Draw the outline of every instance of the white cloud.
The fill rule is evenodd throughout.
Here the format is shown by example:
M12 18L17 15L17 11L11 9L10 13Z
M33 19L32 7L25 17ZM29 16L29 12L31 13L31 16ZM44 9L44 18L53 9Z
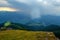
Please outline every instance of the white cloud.
M49 3L46 1L42 2L46 5Z
M16 0L14 1L21 2L27 4L33 5L31 4L36 4L45 5L43 6L47 5L45 6L52 5L59 5L60 4L60 0Z
M45 9L44 10L45 13L43 14L47 14L56 15L60 15L60 0L16 0L17 2L21 2L26 4L30 4L33 5L34 8L35 6L38 7L38 5L42 7L41 9ZM59 6L58 7L58 5L59 5ZM35 8L35 10L36 10L36 9ZM42 12L43 12L43 11L42 10Z
M3 6L1 5L6 5L6 6L10 5L7 0L0 0L0 5Z
M60 6L60 0L52 0L52 4L55 6Z
M43 13L44 11L44 15L53 15L60 16L60 7L52 6L53 7L49 7L42 10L44 10Z
M60 6L57 5L59 4L55 4L55 5L50 6L49 10L48 8L49 11L48 15L49 13L55 15L60 16Z
M60 0L56 0L56 2L60 2Z
M52 10L55 14L60 16L60 7L54 7L56 8L52 8L54 9Z
M35 0L38 2L43 2L43 0Z

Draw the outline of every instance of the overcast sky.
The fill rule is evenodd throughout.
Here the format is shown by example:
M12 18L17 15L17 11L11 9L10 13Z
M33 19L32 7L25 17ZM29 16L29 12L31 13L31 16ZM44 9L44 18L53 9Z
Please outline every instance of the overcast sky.
M16 9L25 11L28 10L30 11L32 15L33 16L35 14L32 14L33 13L38 10L39 10L38 13L36 12L37 13L36 16L39 17L41 17L37 15L40 15L45 14L45 15L49 14L47 15L55 15L60 16L60 0L0 0L0 7L11 7L16 8ZM29 7L25 9L24 6L28 6ZM26 4L22 6L21 3L24 4ZM31 9L28 8L31 7ZM21 6L23 7L20 7ZM35 10L35 8L36 8L36 9Z

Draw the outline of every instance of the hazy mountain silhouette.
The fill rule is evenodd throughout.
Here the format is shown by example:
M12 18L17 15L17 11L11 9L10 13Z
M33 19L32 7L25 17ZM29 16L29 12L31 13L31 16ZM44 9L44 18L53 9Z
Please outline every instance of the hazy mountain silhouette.
M43 15L45 16L41 16L43 17L41 18L44 23L47 24L53 24L60 25L60 16L48 15Z
M30 20L30 18L29 14L22 12L9 12L5 11L4 13L4 11L2 12L1 10L0 15L0 23L2 23L6 21L10 21L16 23L20 23L24 24ZM26 20L27 20L27 21L26 22Z
M44 25L48 25L53 24L60 25L60 16L56 16L50 15L42 15L41 18L37 18L29 21L27 24L36 23L43 23Z

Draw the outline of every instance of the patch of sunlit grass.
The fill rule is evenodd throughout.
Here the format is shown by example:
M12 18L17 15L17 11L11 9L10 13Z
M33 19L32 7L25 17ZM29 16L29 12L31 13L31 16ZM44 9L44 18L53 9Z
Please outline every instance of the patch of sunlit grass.
M36 31L29 31L17 30L7 30L5 31L1 31L0 34L0 40L46 40L44 39L52 40L56 40L56 39L53 33L51 32L44 32L40 31L42 32ZM53 36L50 36L51 35Z

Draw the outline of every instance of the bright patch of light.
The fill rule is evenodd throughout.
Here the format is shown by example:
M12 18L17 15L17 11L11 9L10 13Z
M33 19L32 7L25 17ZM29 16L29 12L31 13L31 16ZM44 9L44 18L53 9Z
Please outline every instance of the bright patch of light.
M48 2L46 1L44 1L43 4L48 5Z
M56 2L60 2L60 0L56 0Z
M16 9L7 7L0 7L0 11L18 11Z
M37 0L38 2L42 2L44 0Z

